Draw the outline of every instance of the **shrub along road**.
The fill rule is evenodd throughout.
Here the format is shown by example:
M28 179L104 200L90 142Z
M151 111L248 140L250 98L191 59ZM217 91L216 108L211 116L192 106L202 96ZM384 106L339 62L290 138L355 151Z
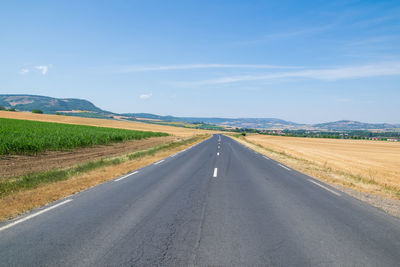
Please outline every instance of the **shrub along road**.
M10 222L0 224L0 265L100 266L131 265L147 266L152 265L231 265L334 266L396 266L400 261L400 220L322 183L254 152L229 138L217 135L188 150L155 163L137 171L25 215Z

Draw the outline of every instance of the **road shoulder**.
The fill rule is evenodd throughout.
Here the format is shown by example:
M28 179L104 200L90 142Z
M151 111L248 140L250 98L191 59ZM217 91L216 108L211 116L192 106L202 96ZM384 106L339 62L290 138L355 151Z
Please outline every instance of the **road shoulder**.
M355 198L367 203L384 211L396 217L400 218L400 200L393 198L385 197L385 196L362 191L350 183L343 184L336 177L338 174L325 169L319 166L311 166L307 160L294 158L284 154L275 152L267 148L252 143L242 138L232 136L228 136L236 141L270 158L288 166L295 170L322 181L339 190Z

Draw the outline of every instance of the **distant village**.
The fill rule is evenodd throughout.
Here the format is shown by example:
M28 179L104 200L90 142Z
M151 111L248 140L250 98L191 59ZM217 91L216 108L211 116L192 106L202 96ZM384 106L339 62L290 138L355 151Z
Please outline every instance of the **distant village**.
M287 130L289 129L281 130L265 130L246 128L236 128L235 131L240 132L256 133L260 134L269 135L286 136L299 137L322 138L344 139L369 140L379 141L400 142L400 132L376 132L365 130L343 131L326 131L304 130Z

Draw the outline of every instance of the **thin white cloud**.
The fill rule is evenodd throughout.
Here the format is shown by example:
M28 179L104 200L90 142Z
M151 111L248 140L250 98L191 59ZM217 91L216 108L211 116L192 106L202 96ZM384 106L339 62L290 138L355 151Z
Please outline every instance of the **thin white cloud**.
M329 69L313 69L297 71L284 72L272 73L257 75L229 76L216 79L182 83L188 85L224 84L248 81L262 81L285 78L301 78L321 80L331 81L347 79L362 78L393 75L400 75L400 62L391 62L387 63L372 64L356 66L331 68Z
M379 45L381 48L382 44L383 43L391 43L391 41L394 41L399 40L400 36L398 35L386 35L382 36L379 36L371 38L359 39L352 40L344 42L344 45L350 47L357 47L362 46Z
M35 66L35 69L40 70L43 75L46 75L48 71L49 66L43 65L39 66Z
M199 69L218 68L254 69L298 69L303 67L291 66L269 65L261 64L263 65L251 64L189 64L185 65L137 65L120 68L117 72L123 73L140 72L160 71L181 70Z
M318 35L316 34L322 33L334 27L336 25L333 23L331 24L325 25L305 28L299 29L292 31L283 31L272 33L266 34L260 37L250 40L248 40L236 42L233 44L240 45L245 45L260 44L267 43L275 41L280 41L285 39L296 38L300 37Z
M369 19L361 20L352 24L354 26L368 27L369 28L376 25L379 25L388 21L393 20L398 20L398 11L400 10L392 10L392 12L393 14L388 15L379 17L375 17L371 19Z
M338 102L344 103L348 102L351 102L351 99L347 98L339 98L335 100Z
M150 94L142 94L138 97L141 99L149 99L152 95L152 93L148 93Z
M29 69L25 68L22 68L19 73L23 75L29 73Z

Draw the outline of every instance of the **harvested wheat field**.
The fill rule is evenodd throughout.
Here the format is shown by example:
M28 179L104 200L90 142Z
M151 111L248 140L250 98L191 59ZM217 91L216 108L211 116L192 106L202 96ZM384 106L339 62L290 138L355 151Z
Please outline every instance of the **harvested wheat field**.
M194 129L179 127L160 125L129 121L120 121L114 120L86 118L70 116L56 115L40 114L36 114L25 112L18 112L0 111L0 117L3 118L30 120L46 122L55 122L69 124L85 125L103 127L117 128L124 129L146 131L164 132L175 136L182 137L188 137L200 134L213 133L213 131Z
M278 159L285 158L285 153L289 156L287 160L288 162L292 156L292 163L301 170L308 166L309 169L316 167L328 173L328 175L315 175L325 178L329 181L345 185L349 185L362 191L373 193L378 193L400 199L400 142L371 141L367 140L349 140L333 139L311 138L302 138L278 136L254 135L248 135L246 140L277 152ZM293 157L300 160L293 162Z

